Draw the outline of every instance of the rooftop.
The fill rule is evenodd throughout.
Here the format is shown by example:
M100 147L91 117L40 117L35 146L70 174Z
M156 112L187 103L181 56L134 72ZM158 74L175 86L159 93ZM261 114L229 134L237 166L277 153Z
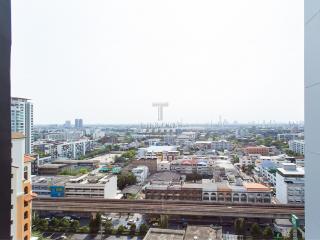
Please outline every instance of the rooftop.
M180 230L164 229L150 228L144 239L145 240L183 240L184 238L185 231L184 230Z
M283 175L291 175L304 176L305 172L303 167L300 167L293 163L282 163L283 167L281 168L277 168L278 172L279 172Z
M67 166L67 164L51 164L47 163L49 164L44 164L40 166L39 165L39 169L46 169L44 168L56 169Z
M248 190L246 191L270 191L270 188L262 184L258 183L243 183L244 187Z
M20 139L25 138L24 134L19 132L14 132L11 134L11 138L14 139Z
M29 155L24 155L24 162L30 162L35 160L37 159Z
M149 152L164 152L177 151L177 146L151 146L145 149Z
M94 160L90 159L86 160L72 160L66 159L68 160L56 160L51 163L56 164L76 164L81 163L85 164L92 163L97 163L101 162L98 160Z
M200 240L209 240L207 239L216 240L221 240L223 239L222 234L222 229L221 227L201 226L187 226L186 232L185 235L184 240L195 240L193 239Z

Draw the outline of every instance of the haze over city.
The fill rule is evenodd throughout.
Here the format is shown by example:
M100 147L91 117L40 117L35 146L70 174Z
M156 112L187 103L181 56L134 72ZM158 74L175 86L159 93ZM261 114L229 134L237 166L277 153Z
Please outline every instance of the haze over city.
M164 121L171 122L181 121L194 123L217 122L220 115L229 121L247 122L254 121L272 120L283 122L303 120L303 10L303 1L236 1L191 1L86 1L82 0L70 1L51 1L32 0L12 2L14 11L12 15L13 31L12 58L12 96L31 98L35 105L35 124L59 123L79 117L84 118L86 123L130 123L153 122L157 120L156 109L152 108L152 101L168 101L171 105L164 110Z

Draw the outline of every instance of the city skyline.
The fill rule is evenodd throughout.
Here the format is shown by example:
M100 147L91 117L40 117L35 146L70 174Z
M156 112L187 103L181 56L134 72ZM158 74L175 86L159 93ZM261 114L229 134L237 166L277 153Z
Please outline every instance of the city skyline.
M12 96L31 98L35 105L35 124L62 122L80 117L87 123L128 123L153 122L157 119L151 102L170 101L170 107L166 109L164 121L203 122L215 121L221 115L230 121L247 122L273 119L280 122L298 121L303 120L303 37L303 1L268 1L261 3L231 1L220 3L208 1L195 4L191 1L166 1L159 3L144 1L135 2L99 1L89 4L85 1L67 2L54 2L34 0L27 3L22 1L13 2L14 13L12 17L13 27L12 62ZM286 11L289 4L291 11Z

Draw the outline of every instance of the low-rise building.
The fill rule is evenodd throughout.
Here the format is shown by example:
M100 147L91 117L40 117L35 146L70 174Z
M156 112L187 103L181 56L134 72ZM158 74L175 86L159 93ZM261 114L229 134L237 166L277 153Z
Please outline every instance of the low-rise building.
M98 198L113 199L117 197L117 176L109 174L108 175L102 174L96 174L94 177L89 174L79 176L36 176L32 178L33 185L32 187L34 192L38 194L38 197L75 197L94 198Z
M44 164L38 167L38 173L39 175L48 176L53 176L57 175L61 172L65 170L70 169L70 166L67 164Z
M137 167L132 169L131 171L135 177L136 177L137 183L141 184L142 183L147 179L149 172L149 171L147 166L139 165L141 166L137 166Z
M254 165L255 163L255 158L253 158L249 156L243 156L239 158L239 165L241 166L245 166Z
M295 140L301 138L301 135L303 134L291 133L286 133L282 134L277 134L277 137L278 141L282 141L287 142L291 140Z
M143 157L132 161L131 163L133 167L136 167L140 165L147 166L150 173L151 174L156 173L157 171L157 165L158 161L157 157Z
M293 163L283 163L281 167L277 169L276 178L276 197L280 203L287 204L304 204L304 168L300 167Z
M201 201L202 199L202 190L200 186L196 187L184 186L184 184L178 185L157 185L153 184L148 186L145 189L146 199L156 199L161 200L159 199L168 200L188 200Z
M204 181L203 179L202 183L192 183L170 184L166 185L162 184L154 184L150 185L145 188L146 199L154 199L177 200L195 200L199 201L220 202L227 203L225 202L240 203L271 203L271 198L272 196L271 189L262 184L254 183L245 183L241 186L231 185L226 182L221 182L217 183L212 181Z
M138 151L138 157L141 158L150 158L157 157L159 161L171 161L176 159L179 155L180 154L178 150L177 151L177 146L151 146L147 148L139 148Z
M99 198L112 199L116 198L117 194L117 176L115 175L107 175L103 177L99 179L99 178L95 177L91 179L82 179L76 178L72 179L71 178L69 182L65 184L65 197L76 197Z
M170 165L171 165L169 161L158 161L157 166L157 171L161 172L162 171L170 171Z
M251 146L244 148L244 152L247 154L259 154L265 156L269 155L270 151L270 148L265 146Z
M212 149L220 151L222 151L226 150L231 151L233 147L233 144L226 140L220 140L218 141L213 141L212 144Z
M222 227L220 226L196 226L188 225L186 229L186 230L161 229L155 228L150 228L145 237L144 240L165 240L163 239L170 240L209 240L207 239L214 240L223 240L224 238L222 232ZM233 238L231 239L235 239L237 238ZM225 238L228 239L230 238Z
M89 159L87 160L72 160L66 159L68 160L56 160L51 163L54 164L66 164L72 167L73 168L79 168L84 167L90 169L95 169L99 167L100 161L98 160Z

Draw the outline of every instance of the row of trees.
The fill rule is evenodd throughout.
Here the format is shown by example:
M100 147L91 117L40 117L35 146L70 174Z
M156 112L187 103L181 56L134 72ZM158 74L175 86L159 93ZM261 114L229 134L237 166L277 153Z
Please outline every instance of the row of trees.
M65 218L60 218L62 219L56 218L52 218L50 221L46 219L40 218L36 215L33 220L33 230L42 232L46 231L55 232L81 232L80 223L78 220L69 220Z
M66 169L60 172L59 175L63 175L74 176L81 174L85 174L88 173L88 169L86 168L81 168L79 169Z
M112 146L108 145L109 146L105 146L101 148L93 150L78 158L81 160L88 159L86 158L91 158L101 155L110 153L112 150Z
M115 163L127 165L133 160L135 159L137 152L136 154L136 150L132 149L127 151L122 154L120 155L122 156L115 156L114 160L115 162Z
M268 226L262 230L261 230L260 226L256 223L254 223L251 225L250 232L250 236L254 239L272 239L274 235L272 230L271 227ZM244 219L243 218L239 218L235 220L234 225L234 229L236 234L239 235L246 235L246 223Z
M89 226L80 226L80 222L77 220L69 220L65 218L53 218L49 220L35 216L33 220L33 225L32 230L35 232L39 232L39 236L41 232L58 232L81 233L89 233L96 234L101 231L107 235L113 235L117 234L124 235L144 235L148 232L148 227L146 224L142 224L138 230L135 224L133 224L128 228L122 225L120 225L117 229L113 228L112 222L110 221L103 222L102 218L100 213L97 213L95 218L92 218L89 223Z

